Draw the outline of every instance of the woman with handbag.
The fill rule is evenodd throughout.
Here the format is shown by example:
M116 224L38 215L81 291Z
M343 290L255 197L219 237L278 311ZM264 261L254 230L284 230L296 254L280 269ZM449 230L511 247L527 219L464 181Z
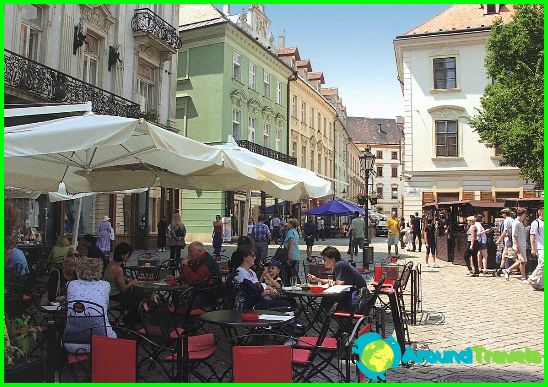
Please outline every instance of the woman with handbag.
M179 213L175 213L173 217L172 222L169 228L169 233L171 242L170 245L170 260L174 261L177 268L180 264L181 258L181 251L186 245L185 239L186 233L186 229L181 219L181 215Z

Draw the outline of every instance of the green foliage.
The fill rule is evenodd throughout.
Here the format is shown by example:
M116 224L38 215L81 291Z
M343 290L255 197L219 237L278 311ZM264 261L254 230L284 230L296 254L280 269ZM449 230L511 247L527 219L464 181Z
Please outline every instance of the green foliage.
M30 316L24 316L11 319L6 319L6 329L9 340L6 344L5 349L5 358L6 364L15 364L22 363L27 361L27 354L36 342L40 333L37 327L30 324Z
M502 154L501 165L515 166L519 168L523 177L541 187L543 183L544 119L544 65L543 61L544 49L544 25L543 5L515 5L516 13L512 22L504 25L499 21L494 24L487 44L487 54L485 62L488 75L494 79L494 83L487 86L481 101L481 108L478 113L471 121L471 125L479 133L481 140L491 147L500 147Z

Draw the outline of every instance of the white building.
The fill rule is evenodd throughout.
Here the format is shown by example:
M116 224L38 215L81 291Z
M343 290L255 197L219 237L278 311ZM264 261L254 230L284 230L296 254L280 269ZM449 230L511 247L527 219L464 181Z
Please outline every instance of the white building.
M525 186L517 168L499 166L499 156L496 151L485 146L469 124L468 117L475 115L486 85L491 81L486 74L484 62L491 23L499 17L505 22L510 21L513 13L513 5L467 4L454 6L394 40L398 75L404 97L405 121L405 139L403 181L404 216L421 210L421 206L426 202L460 200L490 200L508 197L521 197L532 194L525 191L533 187Z
M401 207L402 183L401 179L402 163L402 156L401 152L403 137L402 125L394 119L386 119L355 117L348 117L347 126L349 134L362 153L369 146L375 157L374 169L369 181L369 187L368 192L375 192L377 196L377 203L372 206L377 212L389 215L392 211L401 214Z
M179 17L177 4L38 4L5 4L4 9L4 72L5 108L35 104L72 104L91 101L93 113L144 118L175 131L175 103L177 58L176 54L182 43L177 30ZM119 241L125 239L147 244L144 235L154 234L161 213L169 216L179 207L177 190L151 190L145 193L130 195L100 195L84 199L81 232L94 233L99 220L106 215L111 217ZM48 235L55 237L64 233L63 221L64 215L73 215L75 205L72 201L54 205L41 198L40 207L48 207ZM45 211L41 209L37 227L43 229ZM144 244L137 244L136 248L145 248Z

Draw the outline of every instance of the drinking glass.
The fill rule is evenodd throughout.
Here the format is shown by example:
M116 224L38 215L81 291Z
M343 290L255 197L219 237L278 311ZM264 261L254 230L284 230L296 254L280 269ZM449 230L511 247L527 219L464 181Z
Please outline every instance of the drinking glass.
M328 285L329 287L333 286L333 275L328 275Z
M290 278L290 282L293 290L296 290L297 285L298 281L298 277L297 276L293 276Z

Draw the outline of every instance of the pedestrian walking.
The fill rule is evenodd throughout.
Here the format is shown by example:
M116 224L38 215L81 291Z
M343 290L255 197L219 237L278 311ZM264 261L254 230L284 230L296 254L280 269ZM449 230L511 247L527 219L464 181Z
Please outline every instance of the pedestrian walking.
M412 220L413 232L412 246L412 251L416 251L416 239L418 239L419 245L418 253L419 252L421 252L422 246L422 231L421 226L422 220L419 216L418 212L415 212L415 215Z
M476 218L473 216L468 216L467 219L468 228L466 232L467 236L467 248L464 255L464 259L469 272L467 275L470 276L477 277L479 276L479 272L475 265L474 261L477 256L478 249L477 230L475 226Z
M186 228L182 221L180 213L175 213L173 216L172 222L169 227L170 243L170 258L174 263L175 267L178 267L180 265L181 257L181 251L186 245L185 239L186 233Z
M278 215L276 214L275 214L271 221L272 233L272 237L275 242L275 243L279 243L280 237L280 231L281 221Z
M503 269L509 268L511 264L507 265L507 261L513 260L515 257L515 253L512 247L512 240L511 236L513 221L514 221L511 216L511 212L509 208L506 208L500 211L503 218L503 220L499 226L500 235L496 243L499 247L497 248L502 250L500 257L500 267L497 272L497 276L501 274Z
M307 260L310 260L312 255L312 248L314 245L315 224L312 221L311 217L307 217L307 221L306 222L303 226L303 230L304 240L306 244L307 248Z
M323 240L321 241L325 241L325 235L324 231L325 227L325 223L322 217L319 217L317 223L317 234L316 241L318 241L320 237Z
M298 242L299 242L298 225L298 221L294 218L290 218L287 222L287 231L285 239L283 243L284 247L288 249L289 260L294 270L294 273L298 273L299 269L299 263L301 259L300 254Z
M97 231L98 238L97 245L103 253L108 255L111 249L111 243L115 238L114 230L110 222L110 217L105 215L99 225Z
M543 221L543 208L538 208L538 218L531 223L530 233L531 249L531 254L537 258L538 262L537 266L529 278L529 282L535 290L543 290L544 287L543 274L544 259L543 246L544 226Z
M214 249L213 254L215 258L220 258L221 249L223 240L223 224L220 215L216 215L216 219L213 223L212 244Z
M366 227L364 219L360 215L357 210L354 214L354 218L351 223L350 227L353 233L352 236L352 243L353 245L350 251L351 251L350 257L350 261L353 262L354 251L357 255L357 249L358 245L363 251L365 240L365 231Z
M391 255L391 249L392 245L394 245L396 257L398 255L398 251L399 227L399 223L396 212L392 212L391 217L386 222L386 226L388 230L388 237L387 241L388 245L388 254Z
M432 267L438 268L439 267L436 262L436 246L437 248L436 239L436 229L434 221L431 217L426 220L426 224L423 231L423 237L425 242L426 252L425 260L426 262L426 266L429 267L429 255L432 254Z
M166 242L168 230L168 226L165 215L160 216L160 220L157 225L157 251L160 252L165 252L166 250Z
M265 219L264 215L259 215L258 219L258 223L252 228L251 238L254 242L255 249L257 261L263 264L265 263L268 255L268 248L269 242L273 239L268 226L264 223Z
M481 214L476 215L476 220L475 225L478 233L479 243L477 259L477 263L479 271L486 274L488 272L487 269L488 250L487 249L487 233L491 230L483 228L483 215Z
M405 247L404 237L406 234L406 229L405 218L403 217L401 217L399 221L399 236L400 248L403 250Z
M526 265L527 261L526 248L526 236L524 227L524 223L527 218L527 209L522 208L517 211L517 217L512 226L512 249L514 250L516 258L515 263L513 264L507 269L502 270L507 280L509 280L509 275L512 270L518 267L521 275L521 281L526 284L529 284L526 273Z

